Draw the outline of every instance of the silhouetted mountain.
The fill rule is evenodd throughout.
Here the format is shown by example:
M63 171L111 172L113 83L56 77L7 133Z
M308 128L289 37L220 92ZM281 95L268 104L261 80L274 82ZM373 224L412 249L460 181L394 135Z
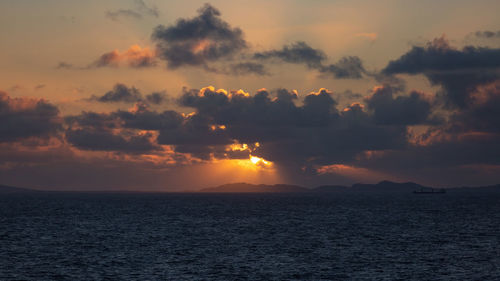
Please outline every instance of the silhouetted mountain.
M363 193L367 192L408 193L413 193L413 191L436 191L438 188L424 186L413 182L398 183L389 181L382 181L376 184L366 184L358 183L351 186L335 185L324 185L313 188L308 188L295 185L281 184L270 185L260 184L260 185L244 183L235 183L200 189L198 192L207 193L300 193L306 193L310 192L317 193ZM495 185L470 187L466 186L445 188L447 190L454 193L470 193L483 192L500 193L500 184ZM28 193L39 192L43 191L38 190L2 185L0 185L0 194Z
M312 191L319 192L342 192L346 191L351 188L347 186L337 185L324 185L322 186L317 187L313 189L312 190Z
M294 185L276 184L278 185L257 185L245 183L239 183L227 184L215 187L206 188L199 190L199 192L216 193L269 193L304 192L327 193L335 193L354 192L358 193L371 192L407 193L411 193L414 191L431 191L432 188L411 182L399 183L388 181L382 181L376 184L364 184L358 183L351 186L333 185L325 185L316 187L311 189Z
M215 187L201 189L199 192L216 193L275 193L298 192L307 192L311 189L294 185L277 184L275 185L263 185L265 184L257 185L245 183L234 183L232 184L227 184Z
M389 181L382 181L376 184L360 184L360 183L352 185L350 189L352 191L366 191L389 192L412 192L416 190L430 190L433 188L420 185L412 182L400 183L393 182Z
M249 193L253 192L258 193L281 192L283 193L288 192L316 192L320 193L339 192L401 192L410 193L416 190L431 190L432 188L423 186L412 182L403 183L399 183L387 181L382 181L376 184L362 184L360 183L352 185L351 187L339 185L324 185L311 189L294 185L276 184L278 185L257 185L245 183L236 183L201 189L199 192L216 193Z
M35 190L24 188L15 187L3 185L0 185L0 194L20 193L31 192L37 192L39 191Z

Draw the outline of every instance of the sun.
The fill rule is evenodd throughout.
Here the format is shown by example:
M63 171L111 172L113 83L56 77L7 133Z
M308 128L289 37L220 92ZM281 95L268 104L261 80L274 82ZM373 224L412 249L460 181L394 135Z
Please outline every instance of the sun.
M261 159L257 157L253 156L252 157L251 155L250 160L253 164L257 164Z
M250 162L255 165L267 167L271 166L273 164L269 161L267 161L261 158L254 156L250 156Z

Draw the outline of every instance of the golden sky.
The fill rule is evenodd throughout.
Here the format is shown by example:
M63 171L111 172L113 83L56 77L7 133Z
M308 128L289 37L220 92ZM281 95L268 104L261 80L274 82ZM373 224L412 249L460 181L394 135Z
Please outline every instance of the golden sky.
M499 106L500 33L499 2L486 0L402 1L325 1L197 1L115 0L63 1L7 0L0 2L0 122L0 174L7 184L56 189L109 189L184 190L230 182L320 184L348 184L383 180L414 181L431 185L490 184L499 182L498 144L500 130L496 111ZM439 175L458 176L452 179Z

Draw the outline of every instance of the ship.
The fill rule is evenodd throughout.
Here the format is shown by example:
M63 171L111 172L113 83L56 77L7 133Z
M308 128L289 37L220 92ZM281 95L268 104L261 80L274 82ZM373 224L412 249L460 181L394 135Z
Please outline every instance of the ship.
M444 189L436 189L432 188L428 189L421 188L420 190L416 190L412 192L415 194L445 194L446 192L446 190Z

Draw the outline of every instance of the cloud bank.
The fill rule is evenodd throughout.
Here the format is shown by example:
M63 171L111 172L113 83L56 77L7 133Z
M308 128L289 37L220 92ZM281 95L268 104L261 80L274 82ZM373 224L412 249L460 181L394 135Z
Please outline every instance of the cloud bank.
M62 117L58 107L43 99L15 98L0 92L0 142L7 160L0 162L0 167L11 169L22 163L42 163L47 156L39 151L31 156L24 151L53 149L50 145L57 143L55 160L71 154L74 160L94 156L106 163L112 162L119 166L128 161L147 163L151 169L174 169L185 166L256 157L272 164L282 177L292 181L323 179L346 170L375 175L407 178L418 177L430 182L441 182L444 175L457 176L457 181L494 182L499 177L490 171L500 171L500 49L471 46L456 49L442 36L422 46L414 46L405 53L391 61L377 75L381 84L374 87L364 96L350 92L337 93L324 88L308 93L300 93L291 89L261 89L252 94L241 90L219 89L210 86L199 89L183 89L178 99L169 98L162 91L144 95L137 88L119 83L103 94L90 97L88 101L105 104L130 103L131 109L102 112L87 111ZM341 58L337 63L329 63L325 52L300 41L279 48L258 52L252 52L240 29L222 20L218 10L207 4L193 18L181 19L171 26L158 26L152 35L158 51L152 52L139 48L123 52L116 51L103 55L93 67L124 65L139 67L144 60L163 60L172 69L189 66L222 73L271 75L267 66L284 63L302 65L328 77L358 79L368 75L360 59L354 56ZM435 93L402 87L402 75L421 75L438 88ZM159 110L154 105L164 104L166 100L175 101L175 109ZM340 106L339 101L343 95L359 100L347 106Z

